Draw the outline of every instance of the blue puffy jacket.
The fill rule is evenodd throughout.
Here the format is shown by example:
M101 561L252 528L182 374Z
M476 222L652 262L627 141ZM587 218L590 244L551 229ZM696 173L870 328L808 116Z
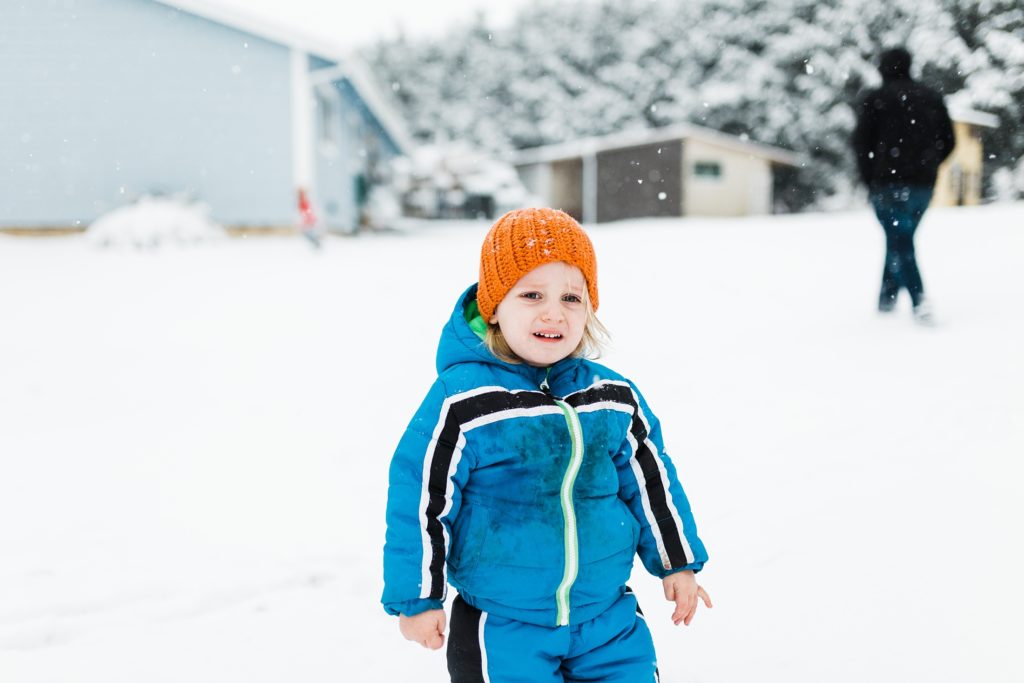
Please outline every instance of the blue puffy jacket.
M475 300L475 285L463 294L442 333L437 356L438 377L402 437L391 462L384 564L385 586L382 601L388 613L411 615L442 606L449 582L467 602L484 611L529 623L551 626L583 622L600 614L620 596L638 552L646 569L659 578L683 569L700 570L707 557L674 467L664 451L658 422L633 384L608 368L584 359L566 358L547 369L503 362L490 353L466 321L465 308Z

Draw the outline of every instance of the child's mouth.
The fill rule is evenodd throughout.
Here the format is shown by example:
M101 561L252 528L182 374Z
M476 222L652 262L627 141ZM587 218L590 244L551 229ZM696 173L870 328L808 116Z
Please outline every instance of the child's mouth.
M534 332L533 336L543 341L550 341L548 342L558 341L562 339L562 335L558 333Z

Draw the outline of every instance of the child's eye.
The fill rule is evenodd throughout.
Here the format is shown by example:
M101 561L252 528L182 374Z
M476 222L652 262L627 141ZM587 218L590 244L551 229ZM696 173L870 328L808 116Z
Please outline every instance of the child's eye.
M520 296L524 298L535 300L540 300L541 296L539 292L523 292Z
M582 303L582 298L575 294L567 294L562 297L562 301L569 303Z

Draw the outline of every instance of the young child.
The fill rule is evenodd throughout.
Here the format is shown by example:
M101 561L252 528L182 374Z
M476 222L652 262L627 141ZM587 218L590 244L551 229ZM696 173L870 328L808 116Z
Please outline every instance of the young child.
M632 382L590 360L605 332L595 315L598 304L596 257L590 239L571 216L553 209L525 209L508 212L492 226L482 246L479 279L460 298L442 333L437 356L438 376L400 442L391 463L384 562L385 585L382 601L387 612L399 616L403 636L433 650L443 646L446 617L443 607L448 582L458 590L452 609L447 655L452 682L656 681L657 665L651 636L632 592L626 585L637 552L648 571L663 580L666 599L675 602L674 623L691 623L699 599L711 608L710 598L693 577L707 559L684 492L663 446L659 423Z

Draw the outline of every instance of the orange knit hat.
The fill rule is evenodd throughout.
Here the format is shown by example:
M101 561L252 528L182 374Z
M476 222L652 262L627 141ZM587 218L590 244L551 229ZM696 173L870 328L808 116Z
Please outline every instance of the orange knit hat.
M586 281L591 305L595 311L598 307L597 268L595 251L589 238L577 222L569 215L559 210L547 208L528 208L510 211L496 221L486 236L481 249L480 273L477 300L479 311L485 322L491 318L497 306L519 279L534 268L552 262L563 261L580 269Z

